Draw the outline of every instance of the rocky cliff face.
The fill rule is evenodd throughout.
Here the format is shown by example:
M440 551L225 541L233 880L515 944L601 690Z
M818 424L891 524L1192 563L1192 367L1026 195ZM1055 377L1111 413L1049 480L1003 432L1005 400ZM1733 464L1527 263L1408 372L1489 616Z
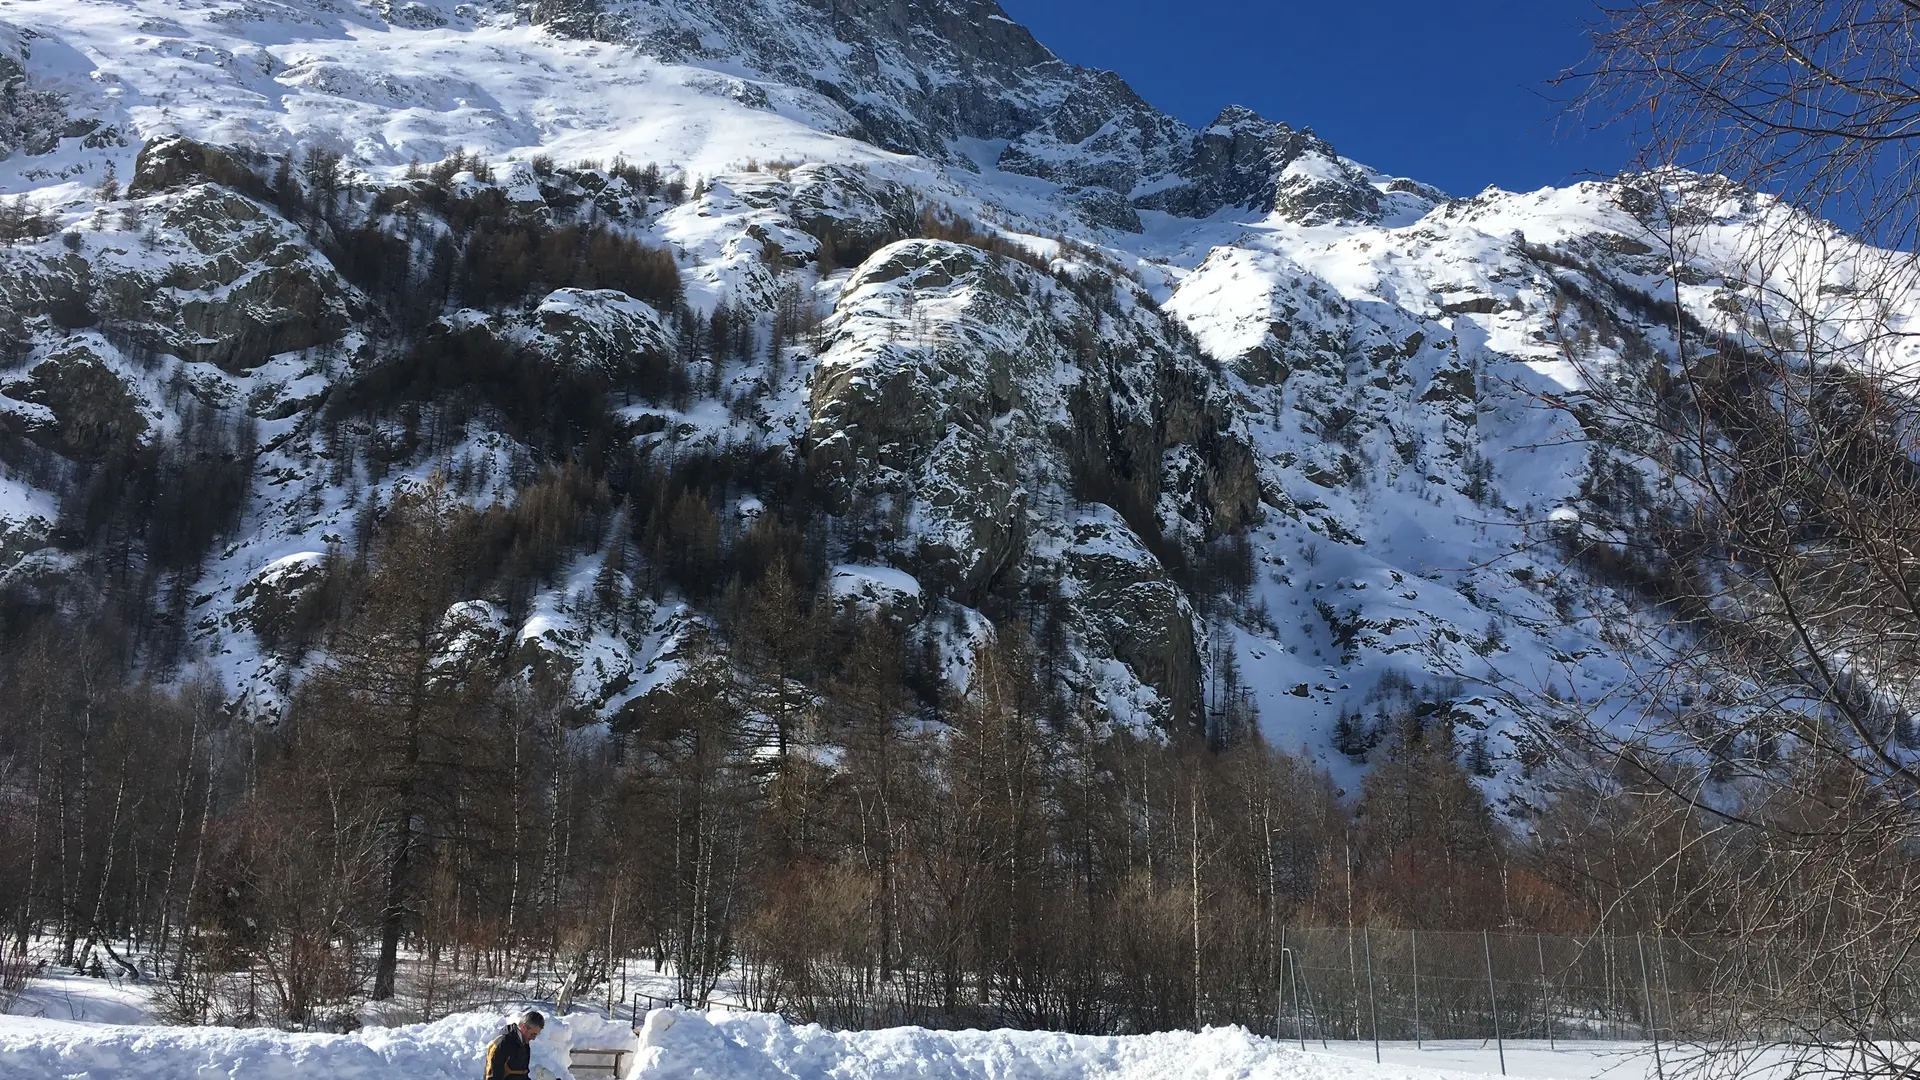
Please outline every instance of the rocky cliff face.
M1001 167L1073 186L1091 186L1128 194L1143 177L1167 170L1184 150L1187 134L1181 125L1153 109L1117 76L1061 62L991 0L930 3L889 0L756 0L716 6L548 2L535 15L560 32L629 40L669 61L736 61L761 76L818 95L845 113L845 133L894 151L960 161L954 140L1006 141Z
M1184 217L1208 217L1227 207L1256 212L1273 211L1283 218L1302 225L1375 224L1386 218L1414 219L1447 200L1442 192L1413 181L1387 178L1341 158L1330 144L1310 131L1268 121L1250 110L1236 106L1225 109L1210 126L1192 135L1189 149L1174 171L1178 181L1135 200L1138 207L1163 210Z
M1191 606L1147 547L1148 540L1198 548L1261 517L1251 451L1194 349L1154 315L1145 294L1098 274L1082 286L964 244L909 240L875 253L845 284L810 392L810 466L844 506L859 502L881 524L862 540L881 560L908 569L924 588L963 607L983 607L1014 581L1044 581L1075 599L1068 620L1074 634L1101 643L1093 655L1121 658L1160 701L1154 719L1197 724L1200 685Z

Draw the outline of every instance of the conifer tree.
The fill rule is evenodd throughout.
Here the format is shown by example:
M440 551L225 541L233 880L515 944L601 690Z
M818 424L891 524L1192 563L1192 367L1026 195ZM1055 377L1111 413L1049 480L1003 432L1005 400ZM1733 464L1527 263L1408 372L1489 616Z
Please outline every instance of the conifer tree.
M434 825L454 810L460 786L475 777L470 756L477 748L461 736L472 719L468 694L481 683L489 657L451 648L458 627L448 619L449 605L457 598L458 570L470 560L463 512L437 476L425 487L401 489L383 524L380 548L358 609L331 644L328 663L311 681L302 698L302 716L315 737L314 752L351 754L359 765L360 789L356 794L385 825L379 940L372 993L377 1001L394 995L400 939L419 908L422 864Z

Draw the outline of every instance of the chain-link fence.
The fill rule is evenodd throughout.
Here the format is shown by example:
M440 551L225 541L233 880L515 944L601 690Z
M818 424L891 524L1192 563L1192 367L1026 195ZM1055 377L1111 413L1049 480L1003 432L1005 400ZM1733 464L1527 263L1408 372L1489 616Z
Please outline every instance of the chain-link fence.
M1720 1020L1735 988L1753 1020L1753 1037L1774 1035L1767 1013L1789 1018L1795 988L1814 980L1854 980L1858 958L1724 938L1435 932L1379 929L1297 928L1283 932L1271 1034L1296 1041L1363 1040L1527 1039L1549 1041L1586 1039L1685 1040ZM1873 1002L1861 1005L1886 1017L1920 1013L1920 984L1904 978L1872 980ZM1783 1008L1751 1010L1772 998Z
M1589 935L1418 931L1374 928L1288 927L1252 943L1261 958L1224 981L1205 967L1164 966L1150 985L1111 971L1078 972L1080 981L1022 983L1007 976L955 978L907 963L882 979L872 967L824 961L783 983L772 969L742 968L740 985L746 1007L784 1012L789 1018L847 1028L916 1024L934 1027L1042 1027L1085 1032L1135 1031L1235 1023L1277 1039L1302 1042L1561 1041L1590 1040L1698 1044L1736 1037L1751 1042L1907 1038L1920 1023L1920 944L1871 935L1840 935L1837 940L1754 940L1657 934ZM664 1002L635 999L633 1016Z

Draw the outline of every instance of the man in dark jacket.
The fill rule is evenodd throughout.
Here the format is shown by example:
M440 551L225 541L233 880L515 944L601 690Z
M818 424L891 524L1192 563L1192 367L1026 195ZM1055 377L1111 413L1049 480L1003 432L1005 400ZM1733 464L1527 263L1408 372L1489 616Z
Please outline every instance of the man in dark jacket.
M530 1068L530 1044L540 1033L544 1026L544 1017L537 1011L528 1011L519 1022L510 1025L487 1047L484 1080L528 1080Z

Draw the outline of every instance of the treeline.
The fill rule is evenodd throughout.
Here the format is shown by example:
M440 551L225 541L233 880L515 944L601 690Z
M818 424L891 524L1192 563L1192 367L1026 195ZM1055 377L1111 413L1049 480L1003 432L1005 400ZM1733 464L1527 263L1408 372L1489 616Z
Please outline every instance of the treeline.
M1196 738L1110 730L1090 706L1062 697L1040 634L1015 621L975 655L967 690L942 689L936 645L885 613L833 606L819 590L804 530L768 522L701 549L687 538L707 531L699 483L664 484L646 513L580 489L565 498L615 517L605 541L524 531L457 500L443 484L411 491L385 510L366 553L330 561L322 661L275 727L233 721L210 689L160 692L129 676L127 647L105 628L44 619L10 648L0 692L0 755L10 763L0 898L15 945L49 934L67 964L122 966L159 979L173 1019L334 1025L368 995L429 1012L458 1008L476 988L555 970L564 996L591 996L621 960L645 956L675 972L684 1000L703 1000L724 977L739 979L752 1005L834 1022L1006 1023L1087 1031L1142 1030L1267 1017L1282 925L1580 928L1595 910L1502 829L1464 770L1449 726L1409 720L1360 792L1340 793L1324 773L1242 729L1219 750ZM480 594L518 544L570 552L599 543L674 575L707 574L714 620L675 651L682 677L623 713L605 737L585 738L558 682L528 669L483 610L453 605ZM604 619L629 619L642 602L617 570L587 600Z
M364 200L339 198L336 161L304 170L322 176L299 186L283 168L279 178L294 195L280 199L288 212L313 220L324 250L344 275L370 295L403 329L419 329L451 303L485 309L521 302L537 291L570 288L618 290L670 312L682 298L679 266L670 250L637 241L607 219L644 221L656 198L667 206L685 199L684 183L663 181L657 165L641 169L617 161L605 177L595 169L558 170L544 160L534 163L544 200L531 206L514 204L483 161L458 154Z

